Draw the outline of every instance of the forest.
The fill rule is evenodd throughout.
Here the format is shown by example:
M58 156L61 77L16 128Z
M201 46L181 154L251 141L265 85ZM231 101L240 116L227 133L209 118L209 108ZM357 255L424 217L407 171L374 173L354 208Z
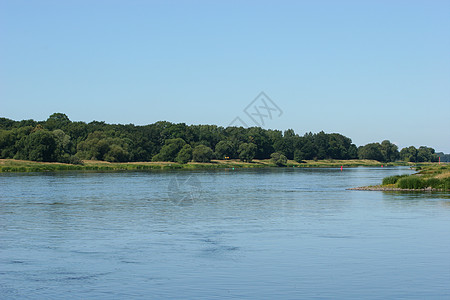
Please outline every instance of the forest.
M142 126L130 124L108 124L104 122L94 121L89 123L71 121L64 113L54 113L45 121L24 120L16 121L6 118L0 118L0 158L50 162L60 162L81 165L83 160L95 160L115 162L170 161L181 163L195 162L208 162L214 159L239 159L250 163L254 159L275 159L276 161L293 160L300 162L307 160L336 159L371 159L383 162L405 161L410 162L436 162L439 158L433 148L422 146L418 148L411 146L399 150L396 145L387 140L357 147L350 138L337 133L306 133L302 136L289 129L284 131L267 129L256 127L247 128L239 127L222 127L214 125L189 125L164 121ZM449 159L443 153L439 153L443 159Z

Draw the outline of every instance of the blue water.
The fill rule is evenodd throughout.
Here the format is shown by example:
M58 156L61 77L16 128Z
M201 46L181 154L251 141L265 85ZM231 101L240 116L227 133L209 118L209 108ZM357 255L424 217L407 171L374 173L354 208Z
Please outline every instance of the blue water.
M398 174L412 173L408 168L392 168L316 169L288 169L152 172L99 173L72 172L24 174L0 174L0 299L247 299L450 299L450 197L448 193L408 193L351 191L346 188L380 183L383 177Z

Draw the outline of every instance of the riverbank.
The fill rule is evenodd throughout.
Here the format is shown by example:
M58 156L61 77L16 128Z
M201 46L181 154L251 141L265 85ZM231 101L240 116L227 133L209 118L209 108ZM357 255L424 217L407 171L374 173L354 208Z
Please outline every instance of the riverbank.
M77 165L49 162L38 162L21 160L7 159L0 159L0 172L38 172L61 171L111 171L158 170L187 169L185 170L207 169L230 168L258 168L277 167L270 159L264 160L254 160L250 163L237 160L214 160L209 163L201 163L191 162L186 164L182 164L171 162L137 162L113 163L102 161L95 161L89 160L83 161L83 164ZM408 165L407 163L393 163L385 164L372 160L308 160L301 163L289 160L286 167L316 168L333 167L339 168L356 167L362 166L369 167Z
M363 187L349 188L348 190L368 191L392 191L411 192L416 192L420 191L422 192L426 191L430 192L435 191L447 191L443 189L437 189L429 187L425 188L417 189L410 189L404 188L392 187L379 185L377 186L369 186Z
M410 175L401 175L391 176L384 178L382 184L374 186L370 186L351 188L348 190L377 191L426 191L430 192L435 191L445 192L450 191L450 164L438 164L430 164L417 166L418 173Z

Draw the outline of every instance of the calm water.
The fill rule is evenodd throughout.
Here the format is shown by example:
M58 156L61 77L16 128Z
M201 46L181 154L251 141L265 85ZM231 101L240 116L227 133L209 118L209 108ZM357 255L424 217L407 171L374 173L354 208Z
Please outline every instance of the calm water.
M0 299L160 299L165 298L226 299L294 299L317 298L340 299L450 299L450 199L448 194L349 191L345 188L379 183L384 176L412 172L404 168L347 168L342 172L338 169L300 169L230 170L194 172L64 173L34 174L0 174Z

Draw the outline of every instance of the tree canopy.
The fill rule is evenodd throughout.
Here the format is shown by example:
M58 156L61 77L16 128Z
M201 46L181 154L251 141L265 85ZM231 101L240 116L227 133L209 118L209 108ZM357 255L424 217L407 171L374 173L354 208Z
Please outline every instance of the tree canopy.
M0 158L10 158L40 161L54 161L70 163L79 163L83 160L100 160L112 162L143 161L175 161L181 163L192 161L208 162L212 159L239 159L250 162L254 159L272 159L276 165L284 165L288 159L299 161L317 159L353 159L357 158L372 159L384 162L391 162L399 159L412 162L435 161L439 159L433 148L422 146L418 148L411 146L399 151L396 145L387 140L377 143L371 143L357 148L351 139L338 133L307 133L301 136L291 129L285 131L265 129L258 127L245 128L241 127L222 127L214 125L189 125L164 121L142 126L115 124L109 124L99 121L93 121L89 123L72 121L64 113L54 113L45 121L24 120L16 121L0 117ZM442 159L447 157L442 153Z

